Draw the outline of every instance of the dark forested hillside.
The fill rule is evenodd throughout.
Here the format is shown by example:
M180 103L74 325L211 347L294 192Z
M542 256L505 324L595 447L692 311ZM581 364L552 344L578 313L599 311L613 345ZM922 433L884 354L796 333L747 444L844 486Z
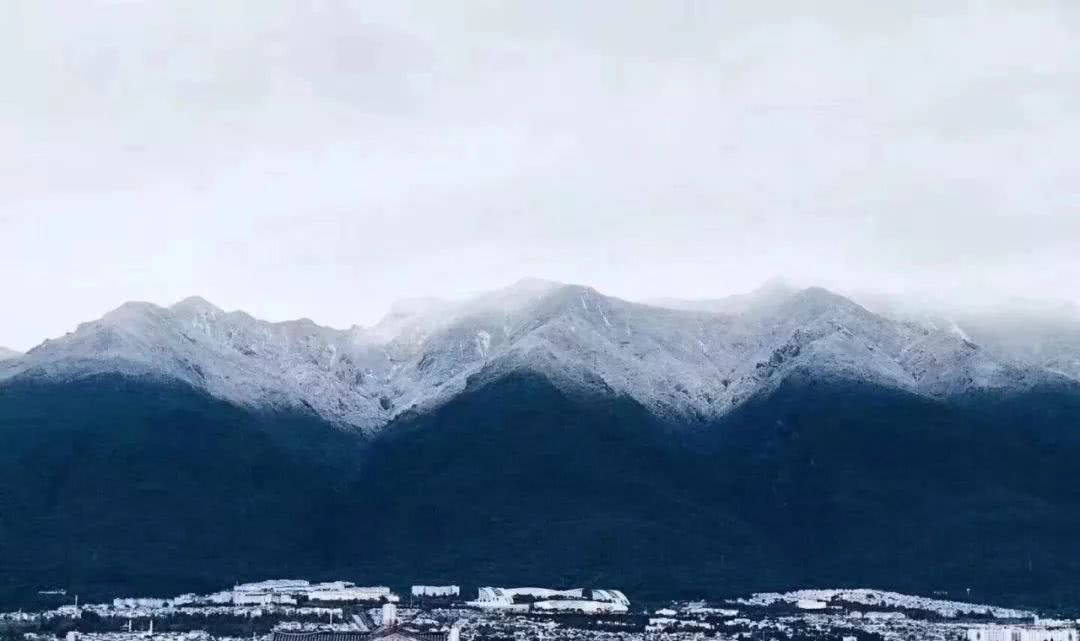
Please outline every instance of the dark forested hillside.
M380 488L371 499L379 515L369 529L373 554L365 565L374 569L390 562L397 573L429 579L462 577L465 582L618 585L675 595L701 595L704 587L767 585L774 551L724 501L715 481L723 474L707 457L685 447L672 430L631 401L608 396L564 394L539 376L513 375L464 394L435 413L396 425L373 448L364 472L367 488Z
M185 387L112 377L101 377L62 384L13 383L0 388L0 598L13 601L43 587L72 587L85 595L217 588L236 579L312 571L323 532L312 524L324 518L323 510L359 466L360 441L308 416L253 414Z
M687 426L661 422L632 401L598 393L567 394L538 376L518 373L474 386L433 413L402 419L369 443L304 415L253 414L187 389L115 378L54 385L17 384L0 387L0 596L11 602L36 588L57 586L103 594L213 589L239 579L294 575L397 584L428 581L615 585L639 597L716 595L799 586L869 586L921 592L948 590L990 600L1052 605L1078 596L1075 579L1080 565L1079 395L1072 389L1045 389L1005 398L969 398L949 405L867 386L836 386L793 378L776 392L743 407L719 424Z
M941 590L1015 602L1055 603L1074 601L1079 595L1073 578L1080 569L1080 475L1075 463L1080 452L1080 397L1075 389L1041 389L1011 396L968 398L949 405L865 386L830 386L794 379L768 398L758 399L703 436L719 461L725 461L731 492L727 499L758 531L791 556L788 576L801 585L876 585L917 592Z
M444 570L432 578L461 576L500 583L528 580L565 584L596 582L624 586L641 596L718 594L797 586L876 586L926 593L939 590L1038 604L1077 598L1074 577L1080 569L1080 474L1074 465L1080 450L1080 396L1072 389L1041 390L1006 398L972 398L954 406L864 385L835 386L795 379L714 425L689 427L662 423L628 400L565 395L537 377L515 377L464 395L434 414L399 426L372 449L367 487L382 487L379 526L372 522L379 569L392 557L395 568L408 575Z

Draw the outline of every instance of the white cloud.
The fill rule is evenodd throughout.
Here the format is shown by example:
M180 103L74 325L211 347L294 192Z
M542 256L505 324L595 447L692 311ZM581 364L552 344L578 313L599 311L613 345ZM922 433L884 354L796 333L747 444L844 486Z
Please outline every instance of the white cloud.
M0 257L6 313L0 316L0 341L22 349L130 298L168 302L192 293L272 319L305 315L335 325L374 321L394 299L432 293L461 294L533 275L587 283L627 297L716 295L748 288L776 274L847 289L921 290L965 298L1022 295L1080 300L1080 169L1074 155L1080 144L1080 9L1058 2L905 3L798 2L497 2L197 1L15 0L0 30Z

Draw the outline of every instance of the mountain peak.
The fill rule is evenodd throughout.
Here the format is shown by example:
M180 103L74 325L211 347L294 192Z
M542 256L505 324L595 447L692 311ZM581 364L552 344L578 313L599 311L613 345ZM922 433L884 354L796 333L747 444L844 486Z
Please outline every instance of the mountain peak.
M799 290L793 294L792 300L804 304L845 304L852 302L845 297L823 287L817 286L813 286Z
M801 289L786 279L776 277L770 279L755 289L751 291L748 295L757 297L768 296L793 295Z
M815 286L801 290L788 297L782 307L789 312L796 312L814 314L819 314L835 310L860 311L867 314L872 314L850 299L822 287Z
M569 284L549 279L534 277L523 277L503 289L505 290L528 291L544 291L566 286Z
M498 303L511 306L531 303L550 294L573 286L555 281L536 278L524 278L513 283L509 286L486 293L473 300L479 302Z
M124 326L133 323L142 323L150 319L159 318L167 314L167 310L155 304L143 301L128 301L105 314L100 321L80 325L79 329L88 324L103 323L110 325Z
M0 347L0 361L13 359L21 357L23 353L1 346Z
M178 314L184 315L215 316L220 314L224 311L200 296L190 296L172 305L170 310Z
M428 300L402 305L374 328L343 331L318 326L309 320L269 323L240 312L225 312L200 297L190 297L167 308L141 302L128 303L71 333L5 365L0 380L33 371L56 375L131 372L185 381L218 397L247 405L306 407L335 422L367 430L379 429L406 409L431 407L458 394L477 372L538 372L577 387L599 381L614 393L632 398L657 413L708 418L720 416L753 396L772 389L793 372L879 382L929 396L1015 385L1047 375L1046 363L1063 372L1075 371L1068 362L1031 356L1022 372L991 350L973 350L951 332L920 327L872 313L843 296L819 287L797 290L776 280L744 296L684 305L646 306L607 296L589 287L538 279L524 279L502 289L457 302Z
M525 278L505 287L477 295L461 302L446 305L447 310L452 309L454 315L461 317L479 313L495 313L508 314L525 310L547 299L556 293L585 288L555 281L533 278Z
M649 301L654 306L680 310L739 315L750 313L765 313L780 306L801 291L788 282L779 278L768 281L759 287L746 293L733 294L719 298L692 299L660 298Z

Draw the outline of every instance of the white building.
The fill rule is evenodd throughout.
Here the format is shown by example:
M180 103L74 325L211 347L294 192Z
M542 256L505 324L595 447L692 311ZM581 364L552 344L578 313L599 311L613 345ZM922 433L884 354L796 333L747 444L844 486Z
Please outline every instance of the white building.
M505 608L513 606L513 596L505 590L501 588L487 587L481 587L478 591L478 598L468 604L485 609L500 608Z
M378 586L364 587L345 582L335 582L315 585L310 587L306 593L311 600L341 602L346 601L376 601L385 600L394 603L400 599L391 592L390 588L385 586Z
M1077 630L1073 628L1051 628L1040 626L1007 626L987 625L969 628L966 635L967 641L1080 641Z
M629 599L620 590L595 589L591 591L592 599L595 601L607 602L619 604L626 606L630 605Z
M237 591L233 593L232 604L239 606L258 606L281 605L296 605L297 601L295 597L290 594L277 592L267 592Z
M151 608L155 609L165 607L167 603L165 599L143 598L118 598L113 600L113 607L119 609Z
M414 585L412 588L412 595L415 597L455 597L460 595L460 587L455 585L443 586L436 586Z
M587 614L610 613L624 613L628 611L628 606L618 603L571 599L540 601L533 604L533 609L548 611L580 612Z
M231 591L211 595L206 599L212 603L243 605L296 605L302 596L312 601L331 602L380 601L398 602L399 598L387 586L360 587L350 582L340 581L312 584L305 580L272 580L238 585Z
M532 587L507 588L503 591L513 597L521 596L542 599L555 599L559 598L576 599L584 599L584 592L582 588L562 590Z
M399 622L396 607L393 603L385 603L381 609L381 619L380 623L382 628L392 628L398 625Z
M234 592L230 591L223 591L215 593L206 596L205 600L209 603L217 605L231 604L233 601Z
M290 579L286 580L270 580L252 583L242 584L234 586L233 592L255 592L259 593L276 592L280 592L294 594L305 591L310 588L310 583L305 580L297 580Z

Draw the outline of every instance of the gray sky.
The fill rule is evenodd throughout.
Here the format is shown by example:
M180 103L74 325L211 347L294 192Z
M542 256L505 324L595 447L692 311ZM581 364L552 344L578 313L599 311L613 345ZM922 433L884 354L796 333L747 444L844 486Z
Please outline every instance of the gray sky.
M1080 301L1080 7L1074 0L843 2L677 0L453 0L370 2L339 0L7 0L0 14L0 343L24 349L132 298L169 303L192 294L272 320L303 316L334 326L374 323L395 299L432 294L455 296L500 286L527 275L584 283L629 298L716 296L747 289L778 275L808 284L976 299L1022 295Z

